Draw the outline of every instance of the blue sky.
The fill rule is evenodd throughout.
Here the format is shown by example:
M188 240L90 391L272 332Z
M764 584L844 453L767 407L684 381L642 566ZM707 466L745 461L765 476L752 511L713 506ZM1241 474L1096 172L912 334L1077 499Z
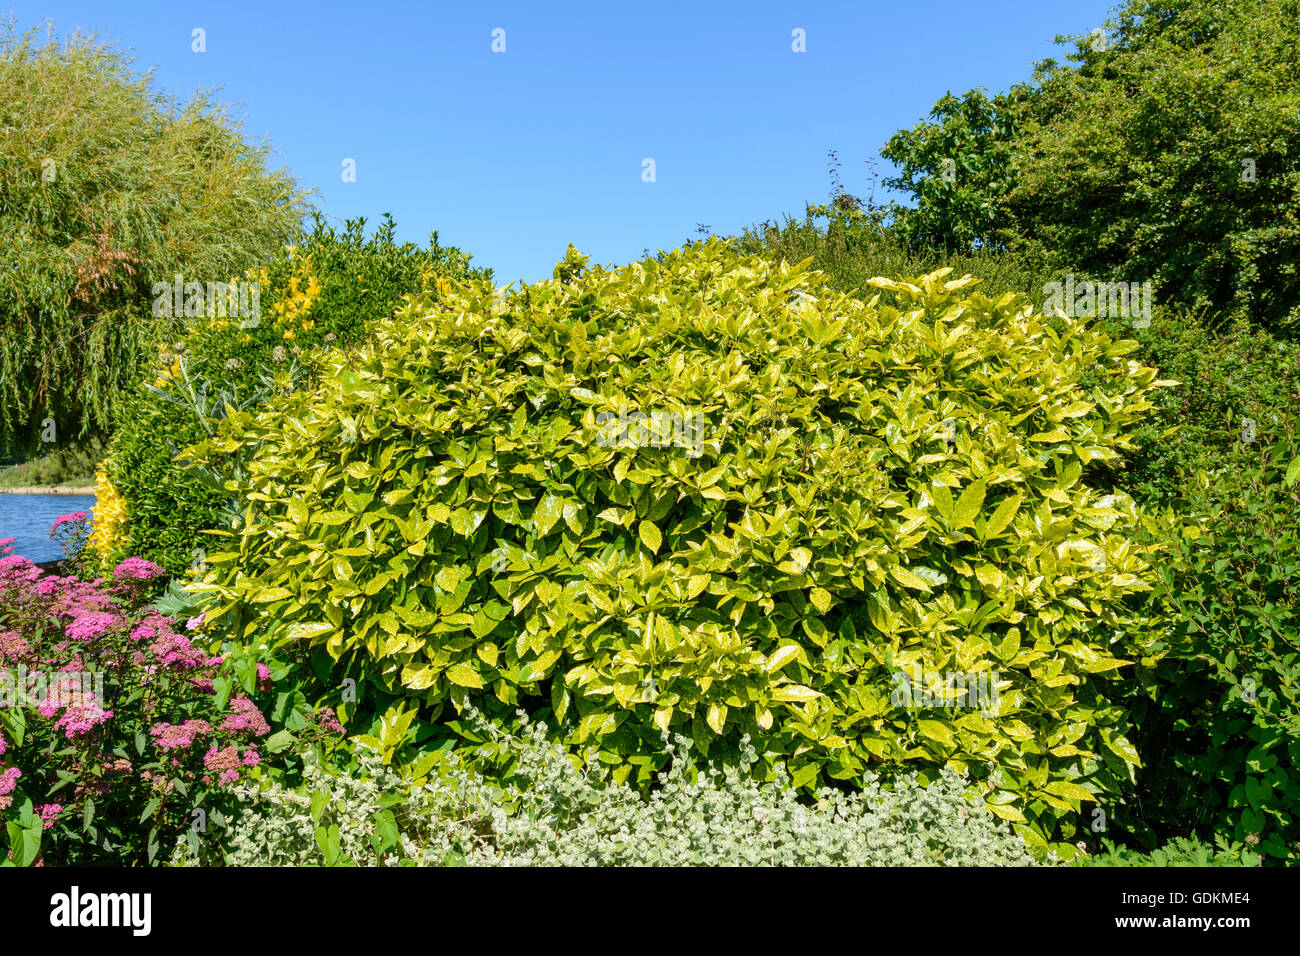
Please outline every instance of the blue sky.
M221 87L217 98L235 106L248 137L270 139L274 164L287 166L303 185L320 188L316 203L332 218L394 214L400 238L423 241L431 230L494 269L497 282L546 278L570 242L601 264L636 260L644 249L675 248L703 223L724 234L802 210L828 196L827 149L837 149L848 191L866 192L866 164L895 131L919 121L941 94L982 86L994 93L1030 76L1032 61L1065 53L1053 36L1086 33L1103 23L1114 0L929 0L925 2L564 3L126 2L43 0L39 6L8 6L22 29L49 18L61 35L82 27L135 52L137 70L153 67L163 89L186 98L199 88ZM805 30L806 53L792 52L792 30ZM206 53L192 51L194 28L205 30ZM343 160L356 162L356 182L342 182ZM505 53L492 52L493 30L505 30ZM641 178L646 158L655 161L655 182Z

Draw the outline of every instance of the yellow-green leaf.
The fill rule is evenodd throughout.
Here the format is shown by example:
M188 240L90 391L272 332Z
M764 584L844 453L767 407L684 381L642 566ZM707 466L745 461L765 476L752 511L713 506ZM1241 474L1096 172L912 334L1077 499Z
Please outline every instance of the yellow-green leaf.
M646 520L644 520L639 523L638 530L639 538L651 552L657 554L662 542L662 534L655 524Z
M446 675L449 680L458 686L475 689L479 689L484 686L480 675L468 665L463 663L458 663L447 668Z

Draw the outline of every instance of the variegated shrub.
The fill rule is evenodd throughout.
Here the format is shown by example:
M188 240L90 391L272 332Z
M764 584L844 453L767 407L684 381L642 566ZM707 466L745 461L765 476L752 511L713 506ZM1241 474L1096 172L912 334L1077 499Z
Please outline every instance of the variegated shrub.
M1162 654L1159 629L1136 610L1153 558L1132 533L1144 517L1126 495L1102 494L1089 480L1092 463L1116 460L1149 404L1157 373L1126 358L1135 343L1114 340L1076 320L1044 319L1020 296L991 300L938 273L904 282L880 279L869 303L836 292L806 266L741 257L714 240L614 270L591 268L572 250L553 280L504 291L482 281L456 282L439 301L420 295L375 328L364 348L336 354L320 386L260 415L234 414L200 456L251 450L245 523L200 584L237 639L269 634L360 684L360 704L337 701L344 716L379 692L403 693L441 720L470 701L510 724L517 704L543 713L567 743L643 783L665 764L660 731L690 734L701 752L725 760L745 733L760 743L769 769L782 760L800 787L917 769L933 780L944 765L982 780L995 813L1017 822L1033 846L1070 856L1090 800L1116 800L1139 762L1107 687ZM919 673L923 684L953 671L986 676L997 689L995 708L943 706L921 693L899 701L899 673ZM663 440L683 421L697 425L693 441Z

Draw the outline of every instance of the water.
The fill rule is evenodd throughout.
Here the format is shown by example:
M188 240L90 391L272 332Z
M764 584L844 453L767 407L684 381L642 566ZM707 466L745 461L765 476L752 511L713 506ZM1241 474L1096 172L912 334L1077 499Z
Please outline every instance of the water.
M91 511L96 497L85 495L13 494L0 493L0 539L12 537L17 539L10 545L13 554L22 555L35 563L63 558L61 547L47 536L50 528L57 516L80 511Z

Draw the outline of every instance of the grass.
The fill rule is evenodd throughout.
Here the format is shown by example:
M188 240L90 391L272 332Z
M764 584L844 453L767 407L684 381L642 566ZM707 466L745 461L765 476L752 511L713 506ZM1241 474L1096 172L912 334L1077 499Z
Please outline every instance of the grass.
M78 486L89 486L94 484L96 466L107 451L97 439L87 442L59 447L39 457L5 467L0 469L0 488L10 488L65 485Z

